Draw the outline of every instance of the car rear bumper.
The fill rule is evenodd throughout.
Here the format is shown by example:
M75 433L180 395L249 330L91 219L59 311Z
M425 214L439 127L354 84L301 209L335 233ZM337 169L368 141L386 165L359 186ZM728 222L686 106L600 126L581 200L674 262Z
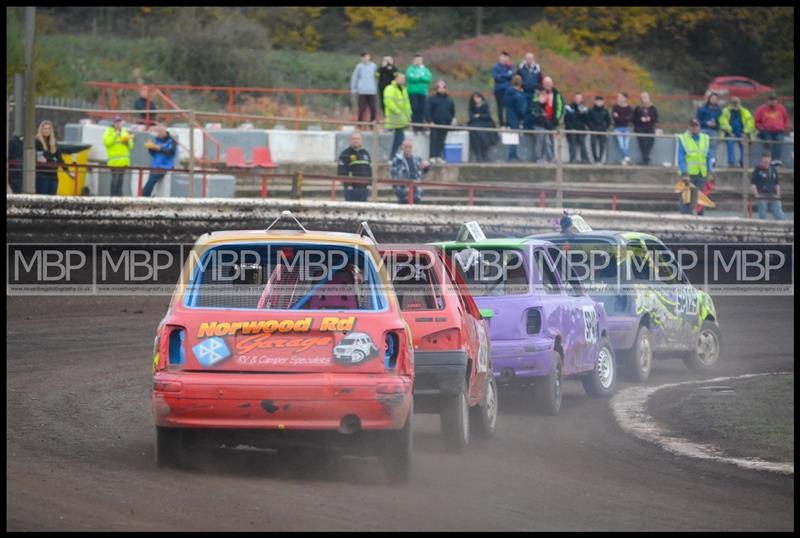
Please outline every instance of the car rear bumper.
M458 395L463 389L465 385L468 360L467 354L462 349L452 351L415 351L414 355L415 369L415 378L414 397L419 399Z
M539 336L521 340L504 341L500 340L492 340L491 350L494 375L501 381L509 381L515 377L528 377L548 375L552 366L554 342L552 338Z
M269 373L158 372L154 377L152 396L152 408L155 424L164 427L303 430L340 430L344 416L357 415L362 430L400 429L405 423L412 403L412 379L408 377L380 374L301 373L297 374Z

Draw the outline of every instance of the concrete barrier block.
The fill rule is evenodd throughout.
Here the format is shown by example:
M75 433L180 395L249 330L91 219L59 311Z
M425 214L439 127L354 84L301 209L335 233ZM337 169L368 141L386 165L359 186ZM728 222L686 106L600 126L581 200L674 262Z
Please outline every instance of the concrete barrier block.
M206 176L206 196L210 198L234 198L236 180L234 175L222 174L210 174ZM190 191L188 174L182 173L173 173L170 178L171 182L171 195L175 197L188 197ZM202 196L203 175L195 174L194 189L194 197L199 198Z
M228 147L241 147L244 151L246 162L252 161L252 149L259 147L269 147L269 135L267 130L261 129L238 129L222 128L220 129L210 129L207 131L209 135L219 142L219 160L224 161L226 153ZM217 146L207 137L205 141L204 155L208 159L213 159L217 158ZM274 149L273 151L273 161L275 158Z
M277 162L330 162L335 160L335 131L301 131L279 130L268 130L270 147L272 152L273 160Z
M64 142L75 143L82 143L82 135L83 125L79 124L69 123L64 125Z

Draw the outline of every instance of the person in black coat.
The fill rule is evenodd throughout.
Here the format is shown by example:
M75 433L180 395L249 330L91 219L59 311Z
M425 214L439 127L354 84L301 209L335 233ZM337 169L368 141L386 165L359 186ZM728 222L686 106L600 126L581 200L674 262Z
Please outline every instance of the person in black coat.
M470 97L469 104L469 117L468 126L472 127L491 128L496 128L496 125L491 116L489 106L484 97L481 93L476 92ZM483 131L469 131L469 138L470 149L474 156L474 160L478 162L489 162L488 154L490 147L498 143L499 139L497 132Z
M382 114L385 114L385 107L383 97L385 88L393 82L398 69L394 64L392 56L384 56L382 63L377 72L378 78L378 93Z
M36 169L36 194L56 195L58 184L57 172L58 168L56 165L66 166L56 140L53 126L50 121L46 120L39 125L36 137L35 147L37 164Z
M24 152L23 139L19 136L14 134L9 141L8 152L8 160L17 162L9 165L9 186L12 193L22 193L23 189L23 185L22 164Z
M442 79L436 83L436 93L428 99L427 120L436 125L451 125L455 117L455 105L453 100L447 93L446 84ZM443 155L445 142L448 130L443 128L432 128L430 135L430 152L429 156L432 163L437 159L440 163L444 163Z
M564 121L566 130L584 131L587 130L587 118L588 110L583 104L583 95L579 92L575 94L571 104L565 107ZM583 133L568 133L566 135L569 145L570 164L576 162L578 155L580 150L581 163L586 164L590 163L587 152L585 141L586 135Z
M592 131L607 132L611 124L611 117L609 112L604 105L604 99L602 95L595 96L595 104L587 113L586 119L589 130ZM603 134L591 134L590 139L591 149L595 163L602 163L606 149L607 143L607 135Z

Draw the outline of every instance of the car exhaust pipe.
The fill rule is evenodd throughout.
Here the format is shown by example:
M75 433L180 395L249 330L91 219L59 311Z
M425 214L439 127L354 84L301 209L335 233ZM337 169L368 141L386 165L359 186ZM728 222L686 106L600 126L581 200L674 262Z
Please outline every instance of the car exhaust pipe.
M500 378L499 381L503 383L507 383L511 381L513 378L515 374L513 369L511 368L503 368L501 372Z
M361 422L359 416L352 414L350 414L343 417L340 423L339 432L343 434L353 434L361 429Z

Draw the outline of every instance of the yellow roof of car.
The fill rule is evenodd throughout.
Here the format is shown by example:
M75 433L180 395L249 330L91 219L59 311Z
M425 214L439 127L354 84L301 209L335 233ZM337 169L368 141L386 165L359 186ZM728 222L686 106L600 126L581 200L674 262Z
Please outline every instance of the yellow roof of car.
M371 247L375 247L375 243L368 237L352 233L330 232L322 231L276 230L235 230L231 231L218 231L204 234L198 238L195 244L195 248L216 244L232 242L264 241L315 242L328 242L341 243Z

